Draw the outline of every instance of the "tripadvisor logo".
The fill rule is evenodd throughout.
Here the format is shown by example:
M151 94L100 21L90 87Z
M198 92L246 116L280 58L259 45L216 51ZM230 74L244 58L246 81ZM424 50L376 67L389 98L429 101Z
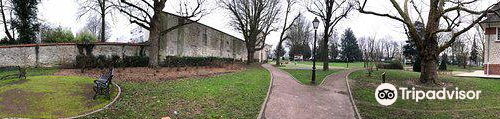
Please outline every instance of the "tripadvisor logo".
M401 99L405 100L412 99L410 100L415 100L415 102L419 102L419 100L427 99L432 100L437 99L441 100L448 99L471 99L469 100L475 99L479 99L479 95L481 92L480 90L474 91L467 91L461 90L457 87L453 90L448 90L444 87L443 89L438 91L432 90L424 91L413 88L410 91L408 88L404 87L400 87L399 89L401 95ZM398 96L398 91L394 85L387 83L383 83L376 88L375 93L375 97L378 102L382 105L386 106L391 105L397 100Z

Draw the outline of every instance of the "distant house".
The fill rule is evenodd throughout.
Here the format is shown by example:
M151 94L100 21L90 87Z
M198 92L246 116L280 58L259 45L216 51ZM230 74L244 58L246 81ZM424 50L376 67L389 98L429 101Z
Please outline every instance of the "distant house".
M294 60L297 61L303 61L304 60L304 56L301 54L295 54L294 56Z
M270 58L268 57L270 54L272 49L272 45L270 45L266 44L263 49L255 52L254 55L254 59L259 62L264 62L268 60Z
M484 66L485 66L484 70L485 74L498 75L500 75L500 17L493 13L489 13L484 21L480 22L480 26L482 27L485 32L485 39L486 43L485 50L486 48L484 61L485 62ZM500 8L500 5L497 4L493 9L496 9Z

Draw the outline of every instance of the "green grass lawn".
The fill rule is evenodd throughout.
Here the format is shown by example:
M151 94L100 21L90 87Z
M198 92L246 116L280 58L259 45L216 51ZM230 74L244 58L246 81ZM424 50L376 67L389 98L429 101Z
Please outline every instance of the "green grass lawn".
M51 75L53 75L56 71L57 73L57 68L29 68L25 71L27 72L27 77L34 76ZM9 77L9 78L4 80L0 80L0 87L8 83L20 80L18 78L14 76L15 77ZM0 72L0 78L8 75L20 73L19 72L18 70L13 70L11 71Z
M289 64L283 64L285 65L280 68L289 69L311 69L313 64L312 61L297 61L296 64L292 61L289 61ZM331 68L363 68L364 65L363 62L344 63L330 62L329 62L330 69ZM322 69L323 66L323 62L316 62L316 65L317 69ZM275 61L271 62L269 62L270 64L275 65ZM349 64L349 67L347 67L347 64Z
M330 61L328 65L331 67L335 67L350 68L362 68L364 66L363 63L364 62L360 62L346 63L331 62ZM301 62L297 62L297 64L301 64L310 65L312 66L314 64L310 61L305 61ZM318 64L315 64L322 67L323 66L323 62L315 62Z
M0 118L14 117L31 118L61 118L79 115L101 108L111 101L101 98L97 100L93 100L92 97L94 93L92 89L94 78L85 77L63 76L28 76L26 80L8 79L12 82L3 82L4 85L0 87ZM39 71L43 73L47 71ZM118 91L112 91L116 93Z
M250 68L244 71L207 78L179 79L181 80L154 82L117 82L124 90L121 97L111 108L95 114L91 115L85 118L159 118L163 117L182 118L257 118L268 89L270 81L270 75L267 70L259 66Z
M480 99L476 100L419 100L419 102L415 102L415 100L401 100L401 94L398 94L398 99L393 105L385 107L380 105L376 100L374 94L376 88L381 82L381 73L384 71L375 71L371 77L368 76L367 71L364 70L355 72L350 75L350 84L352 85L353 93L358 108L362 117L365 118L497 118L500 113L500 100L497 98L500 97L500 80L485 79L477 78L461 78L444 76L439 78L439 82L444 83L447 90L454 90L456 86L461 90L467 91L472 90L481 90ZM415 87L419 90L442 90L443 87L427 85L416 85L413 81L418 80L419 73L396 70L386 70L388 82L398 87L406 87L410 88Z
M285 71L291 74L296 79L303 84L310 85L311 85L312 70L293 69L282 69ZM321 84L319 83L323 82L324 78L329 75L341 71L339 70L330 70L326 71L318 70L316 72L316 85Z
M459 71L472 72L478 70L483 70L485 69L481 66L466 66L465 70L463 67L464 66L452 65L447 65L447 70L452 71Z

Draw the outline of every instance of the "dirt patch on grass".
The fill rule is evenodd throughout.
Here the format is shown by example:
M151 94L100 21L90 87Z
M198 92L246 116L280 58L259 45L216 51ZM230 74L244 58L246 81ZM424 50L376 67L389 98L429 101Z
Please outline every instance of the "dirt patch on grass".
M34 107L30 107L31 102L30 100L41 98L46 93L39 93L29 92L18 89L12 89L6 91L2 93L0 93L0 97L2 97L2 99L0 102L0 112L2 112L8 114L15 114L13 115L20 114L25 114L29 113L33 111L38 112L43 112L43 109L31 109Z
M155 81L172 80L191 77L209 77L222 74L236 72L245 69L243 64L233 64L229 65L213 67L209 66L205 67L176 67L172 68L168 67L157 68L157 69L143 67L131 68L115 68L115 74L114 79L124 81ZM104 70L95 69L91 70L85 72L87 73L81 73L80 69L62 69L55 73L55 75L68 76L88 76L97 78L98 77L106 71Z
M93 97L95 93L93 89L93 85L91 84L86 84L84 85L80 85L81 89L82 89L84 90L80 92L76 92L71 95L74 96L80 96L84 97L85 102L85 106L89 107L93 107L98 105L102 103L100 102L99 102L93 99Z

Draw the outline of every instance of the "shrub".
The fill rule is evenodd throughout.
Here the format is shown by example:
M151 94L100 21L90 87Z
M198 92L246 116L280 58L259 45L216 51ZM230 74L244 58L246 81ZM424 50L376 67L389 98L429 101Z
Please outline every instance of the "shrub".
M147 67L149 64L149 57L145 56L125 56L123 59L123 63L122 61L121 66L128 67Z
M109 66L108 64L110 64L110 62L108 62L107 57L104 55L99 55L99 57L98 55L94 61L96 63L92 65L94 69L95 68L101 68Z
M446 53L445 52L442 56L441 61L439 65L439 69L440 71L444 71L447 70L448 57Z
M5 37L1 39L0 40L0 45L9 45L16 44L19 43L15 40L10 40L6 37Z
M98 40L97 36L96 36L90 32L85 30L81 31L81 32L77 34L76 39L77 42L82 43L86 43L97 42Z
M111 59L110 60L110 65L116 67L122 67L120 63L121 61L119 56L117 55L112 55Z
M391 61L383 63L378 63L377 66L378 68L383 69L404 69L404 68L401 62L397 61Z
M93 56L77 55L76 58L76 62L75 67L80 68L86 68L86 69L95 67L95 61L96 61L94 56Z
M421 61L418 55L417 56L415 59L415 62L413 64L413 71L416 72L421 72Z
M59 28L47 29L46 31L42 31L42 41L45 43L64 43L75 42L75 38L71 30L67 29L63 29L62 27L57 27Z

